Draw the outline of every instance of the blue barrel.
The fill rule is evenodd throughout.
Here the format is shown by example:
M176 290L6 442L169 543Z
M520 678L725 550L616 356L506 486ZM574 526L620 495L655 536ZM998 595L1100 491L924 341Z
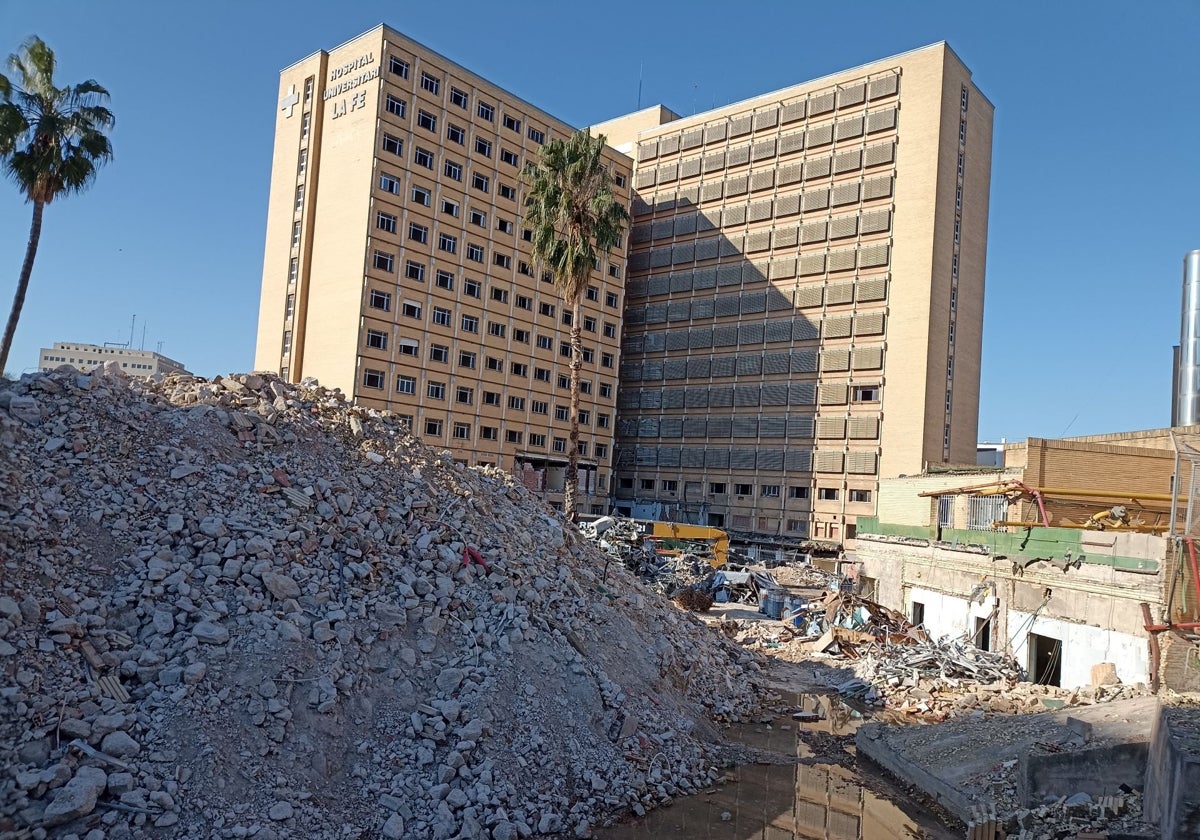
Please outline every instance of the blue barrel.
M769 618L779 620L781 617L783 609L784 595L782 591L778 590L769 590L764 597L764 611Z

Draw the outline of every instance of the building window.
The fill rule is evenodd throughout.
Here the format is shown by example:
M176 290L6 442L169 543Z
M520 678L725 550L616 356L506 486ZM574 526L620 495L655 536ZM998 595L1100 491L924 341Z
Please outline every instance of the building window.
M428 207L431 203L431 193L428 189L418 186L413 186L411 193L411 198L412 202Z
M416 381L415 377L404 375L397 375L396 392L400 394L406 394L411 395L415 394L415 387Z
M559 353L561 357L570 358L572 355L572 348L570 342L560 342Z
M439 419L427 419L425 422L425 435L429 436L438 437L442 436L443 421Z
M406 261L405 278L419 282L423 282L425 278L425 266L419 263L411 261Z
M475 152L484 156L485 157L490 158L492 154L492 142L481 137L477 137L475 141Z
M587 380L581 380L579 384L580 384L580 393L590 395L592 392L592 383Z
M523 295L517 295L515 301L515 307L525 310L532 310L532 300L530 297Z
M428 239L428 228L410 221L408 238L422 244L426 244Z
M417 319L421 319L422 310L420 304L415 302L406 300L403 304L402 309L402 314L407 317Z
M292 240L292 246L295 247L299 245L301 236L301 223L298 221L293 223Z
M620 279L621 273L620 266L616 264L610 264L608 270L609 276Z
M302 115L301 132L301 139L308 137L311 121L311 116L310 112L306 112Z
M384 372L379 370L371 369L365 369L363 376L363 386L369 388L382 390L384 387Z
M436 134L436 130L437 120L436 116L419 108L417 122L418 127L425 129Z
M292 341L292 330L285 330L283 334L281 353L281 355L286 355L290 353ZM120 364L124 367L129 366L123 362Z
M417 147L414 153L414 161L415 165L423 167L432 170L434 166L434 157L433 153L427 150Z
M655 479L643 478L639 480L639 489L646 491L653 491L655 488Z
M511 269L511 256L499 253L494 253L493 258L494 265L506 269Z
M452 436L456 439L467 440L470 438L470 432L471 428L470 424L457 422L453 424Z
M476 366L476 353L464 350L460 350L458 366L469 369L474 369Z
M588 410L580 410L578 416L578 423L582 425L591 426L591 412Z
M509 200L516 201L516 191L513 187L503 184L498 184L498 192L500 197Z
M660 483L661 489L665 492L674 493L678 491L678 480L662 480Z
M456 253L457 247L457 239L449 234L441 233L439 236L438 249L450 254Z
M577 451L580 456L586 456L588 451L588 446L587 442L581 441L577 445Z
M484 391L484 404L490 406L495 406L497 407L501 405L501 394L497 392Z
M409 63L394 56L389 59L389 72L405 79L409 78Z
M852 398L853 402L860 403L879 402L879 390L877 386L855 386L852 390Z
M451 123L452 124L448 124L447 133L447 139L459 145L465 145L465 130L462 128Z
M477 105L477 113L480 118L489 122L494 122L494 107L491 105L481 101Z
M295 294L288 294L286 298L285 309L285 318L290 318L294 315L295 301Z
M557 453L566 453L566 446L567 442L565 438L554 437L553 442L553 451Z
M456 402L467 405L473 404L473 399L474 389L466 386L458 386L456 390Z
M461 316L461 330L465 332L474 333L478 333L479 318L475 316L465 314Z
M569 407L565 406L555 406L555 421L567 422L569 418Z
M585 316L583 323L583 330L594 333L596 330L597 322L595 318L590 316Z
M788 499L808 499L810 495L810 488L801 486L789 486L788 491Z
M514 328L513 337L513 342L529 344L530 342L530 333L527 329Z
M528 378L528 365L523 363L516 362L512 362L510 366L510 371L513 376Z
M446 161L444 165L444 174L448 177L456 181L462 181L462 177L463 173L461 164L456 163L452 161Z
M594 350L589 348L582 348L582 359L584 363L590 364L594 363Z
M595 457L602 460L606 458L608 454L608 444L596 443L595 448ZM603 487L602 483L600 486Z
M506 114L503 117L503 123L504 127L518 134L520 133L521 123L520 121Z
M387 342L388 336L386 332L375 330L367 330L366 339L367 346L374 349L383 350L387 350Z
M840 497L840 490L836 488L829 488L818 488L818 499L824 501L837 501Z
M852 489L849 492L849 502L869 503L872 499L872 490Z
M514 226L512 222L504 219L497 219L497 230L508 235L512 235L514 231Z
M542 382L549 383L551 380L551 372L549 369L539 368L535 367L535 379Z
M484 193L489 193L489 179L488 177L478 173L473 173L472 183L472 187Z
M432 399L444 400L445 396L445 384L440 382L432 382L427 383L427 396Z
M376 224L377 228L388 233L395 233L397 224L397 216L380 211L378 211Z
M295 208L298 211L302 209L304 196L304 185L300 185L296 187Z
M482 290L481 282L470 279L465 279L463 287L463 293L468 296L476 298L481 298ZM468 245L468 255L473 246Z
M435 306L433 309L432 320L435 325L450 327L451 323L451 310Z
M521 444L523 440L523 433L515 430L508 430L506 433L506 442L513 444Z
M437 270L435 277L435 282L438 287L451 291L454 289L454 275L450 272L443 270Z
M544 415L548 415L548 402L540 400L533 400L531 403L531 412L535 414Z
M421 88L435 95L439 93L440 87L440 80L426 72L422 72L421 81Z
M415 358L419 356L419 344L415 339L401 338L398 346L399 354Z
M480 438L486 440L498 440L498 429L494 427L481 426L480 431Z
M611 398L612 394L612 384L602 383L601 382L600 387L599 394L601 398Z
M618 295L614 292L607 292L605 296L605 305L614 308L618 307Z
M532 127L531 127L528 130L528 138L534 142L540 144L545 144L545 133Z
M468 95L469 94L452 86L450 88L450 100L453 105L465 110L468 106Z
M503 371L503 360L499 358L488 356L485 363L487 369L493 371Z
M544 302L540 304L539 310L541 315L553 318L555 314L555 306L552 304Z
M765 498L779 498L781 494L781 485L762 485L760 488L760 495Z
M514 410L525 411L525 398L520 396L510 395L508 399L508 408Z
M616 326L614 323L604 322L603 329L603 335L607 338L616 338Z
M308 150L307 148L302 148L299 153L298 164L298 175L303 175L306 170Z
M467 259L474 262L481 263L483 262L484 252L483 246L473 243L468 243L466 255Z
M488 330L489 335L500 338L504 338L506 334L506 325L499 322L489 321Z
M371 308L375 308L384 311L390 311L390 307L391 297L390 293L374 290L370 292L370 300L369 304Z
M539 335L537 339L537 345L539 349L548 350L553 350L553 337L546 335Z
M386 97L385 107L387 112L402 118L406 117L406 101L389 94Z
M617 187L622 188L626 187L627 180L625 175L617 172L614 176L614 181Z
M557 382L557 386L559 389L568 390L570 389L570 376L566 374L559 374Z
M519 168L520 164L520 159L518 154L502 148L500 155L502 162L508 165Z
M805 520L795 519L786 519L786 530L790 532L799 533L805 533L807 530L807 523Z
M386 133L383 136L382 145L383 151L396 155L402 155L403 151L403 140Z
M454 217L458 217L459 213L459 205L448 199L442 199L441 212L446 215Z
M469 216L470 223L479 227L486 227L487 222L486 219L486 213L479 210L471 210Z
M547 440L546 435L544 434L531 433L529 437L529 446L532 448L545 448Z

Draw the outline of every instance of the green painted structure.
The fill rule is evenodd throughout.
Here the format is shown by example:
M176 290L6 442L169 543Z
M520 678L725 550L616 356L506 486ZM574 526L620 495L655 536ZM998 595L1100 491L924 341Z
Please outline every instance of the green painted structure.
M1158 573L1163 559L1151 559L1092 553L1083 545L1083 530L1046 527L1034 527L1010 533L996 530L973 530L928 526L911 526L882 523L875 517L860 517L856 520L858 539L868 538L872 535L900 537L941 543L951 546L974 546L984 549L993 556L1000 556L1010 559L1076 561L1086 564L1112 567L1131 572Z

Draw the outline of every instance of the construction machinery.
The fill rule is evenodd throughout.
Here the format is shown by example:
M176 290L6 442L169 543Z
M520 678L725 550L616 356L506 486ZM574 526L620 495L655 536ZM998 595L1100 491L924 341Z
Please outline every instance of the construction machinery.
M580 527L587 536L603 544L628 543L636 541L659 556L669 557L690 554L704 556L713 568L725 567L729 554L729 536L725 531L712 527L681 523L658 521L622 519L606 516L582 523Z

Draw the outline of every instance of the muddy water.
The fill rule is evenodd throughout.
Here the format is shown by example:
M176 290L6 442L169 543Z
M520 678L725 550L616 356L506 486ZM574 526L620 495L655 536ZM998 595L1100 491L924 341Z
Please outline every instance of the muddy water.
M862 713L841 703L836 697L796 695L790 712L799 712L799 719L781 715L770 722L735 726L725 733L729 740L763 752L759 763L743 765L727 771L727 782L708 793L679 799L671 807L659 809L638 820L597 832L597 840L648 840L660 838L682 840L896 840L960 838L961 834L948 828L898 794L887 781L873 775L864 778L853 769L853 733L864 719Z

